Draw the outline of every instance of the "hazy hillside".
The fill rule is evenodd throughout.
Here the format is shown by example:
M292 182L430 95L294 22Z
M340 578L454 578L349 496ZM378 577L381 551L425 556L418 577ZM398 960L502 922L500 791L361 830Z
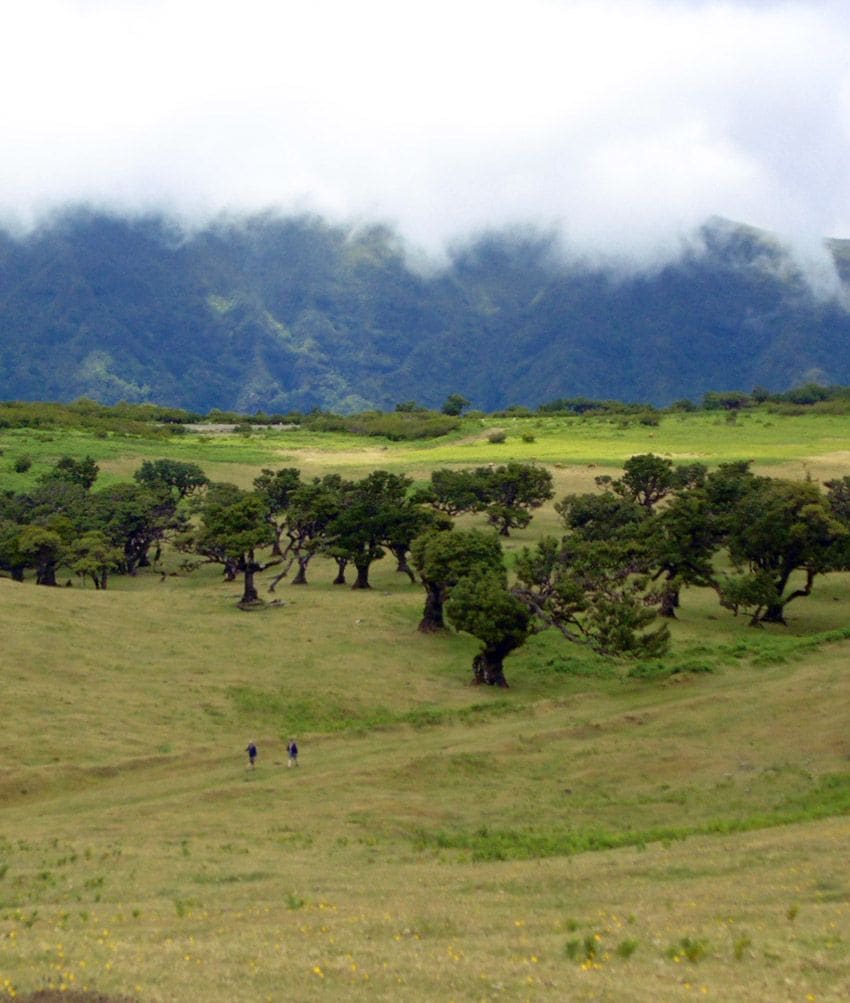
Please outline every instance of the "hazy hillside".
M657 273L624 279L563 262L548 239L496 232L454 252L447 267L424 272L411 268L395 235L384 227L353 231L313 218L260 217L224 222L186 236L162 218L122 219L77 210L19 240L0 233L0 398L69 400L85 395L105 402L151 400L205 411L213 407L257 410L389 408L409 398L434 407L456 391L488 411L516 403L533 406L556 397L576 395L667 403L682 397L698 399L709 389L782 389L809 378L850 384L850 314L835 300L817 299L777 245L753 231L718 222L705 230L705 252L692 253ZM842 268L847 260L847 246L837 243L832 247Z

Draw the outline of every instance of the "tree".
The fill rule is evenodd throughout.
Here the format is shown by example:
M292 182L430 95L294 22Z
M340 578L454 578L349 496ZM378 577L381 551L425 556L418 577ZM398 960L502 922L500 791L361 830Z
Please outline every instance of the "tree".
M646 554L639 540L590 541L569 533L561 543L551 537L544 538L533 549L525 548L516 560L517 585L514 591L542 623L558 630L570 641L583 641L602 654L647 657L663 653L670 639L667 625L649 630L656 616L653 597L648 591L648 578L645 572Z
M512 462L496 467L491 466L457 471L441 469L432 473L430 486L422 491L418 497L451 516L466 512L485 512L488 521L503 536L508 536L511 528L525 527L531 520L531 509L537 508L553 496L552 475L548 470L534 465Z
M371 564L384 556L389 529L405 505L407 492L412 482L410 478L377 469L363 479L343 488L341 508L327 528L325 549L332 556L344 558L354 564L358 574L352 588L365 589L371 588L368 577Z
M198 465L193 463L168 459L158 459L151 461L146 460L134 474L134 478L139 484L155 490L163 487L175 493L178 499L182 499L209 485L209 479Z
M66 554L66 543L58 529L34 524L22 527L17 537L16 546L18 552L26 561L26 566L34 567L36 571L36 584L48 586L56 586L56 572L59 564Z
M527 640L531 625L531 616L525 604L508 590L504 572L489 571L483 574L462 578L453 588L445 606L446 615L455 628L470 634L481 641L481 649L473 661L473 679L474 683L508 687L504 672L504 659Z
M826 482L827 493L826 497L832 513L836 520L848 531L841 541L836 542L833 552L834 565L837 570L850 570L850 476L846 476L840 479L834 479Z
M460 416L464 410L470 406L471 402L459 393L451 393L441 408L443 414L455 417Z
M835 479L825 482L828 500L831 510L837 519L846 525L850 526L850 476L845 476L840 479Z
M735 411L752 406L753 401L750 395L742 391L709 391L704 394L702 403L705 410L720 410Z
M123 553L119 548L111 546L104 533L92 530L73 542L70 548L70 567L81 579L90 578L97 590L106 590L109 572L120 567L123 560Z
M20 551L19 545L20 533L23 526L8 519L0 518L0 569L8 572L13 580L20 582L24 580L24 574L28 561L28 556Z
M701 484L706 475L706 467L700 463L675 467L671 460L649 453L633 455L625 462L623 476L615 480L605 475L595 479L599 485L609 487L616 494L643 507L651 513L659 502L673 492Z
M479 470L456 470L443 468L432 471L429 486L419 489L415 497L419 500L428 503L438 510L450 516L455 516L465 512L477 512L482 510L487 502L487 486Z
M254 482L254 488L267 503L268 513L268 520L274 531L274 540L272 552L275 556L283 556L280 542L286 526L286 514L294 493L302 484L300 472L297 468L283 468L276 471L264 468Z
M531 520L531 509L537 508L554 496L552 476L548 470L534 465L512 462L495 468L479 468L478 472L487 484L487 503L484 509L488 521L503 536L508 536L511 528L524 528Z
M736 569L754 577L753 593L759 595L759 602L742 604L753 610L751 623L785 623L785 608L792 600L810 595L815 576L836 568L842 545L848 531L836 518L828 500L814 483L765 478L757 478L736 506L728 537L729 555ZM788 591L792 574L798 571L804 574L804 584Z
M256 561L255 552L260 547L271 545L274 537L273 530L268 524L264 499L255 494L243 493L234 500L223 503L215 499L204 506L201 516L202 523L195 539L195 549L213 560L232 560L244 576L243 592L239 605L244 607L259 603L260 599L255 584L255 574L269 565L262 565Z
M327 536L328 528L341 511L344 492L349 482L344 482L338 475L332 474L298 485L288 496L285 514L284 530L289 542L282 552L282 556L286 562L284 568L270 583L268 591L273 591L282 578L288 574L293 562L297 562L298 570L291 584L307 585L307 567L313 555L323 548L329 551ZM337 562L339 570L335 584L345 584L344 572L346 560L344 556L328 552Z
M239 556L230 556L222 543L210 536L200 537L200 526L187 523L182 529L173 535L173 543L180 552L191 554L198 554L204 558L207 563L217 563L223 565L225 581L235 581L240 571ZM193 499L191 506L194 515L201 519L204 511L218 507L223 508L237 504L245 495L244 490L228 482L212 482L205 493L203 499ZM194 570L194 565L187 560L183 566L188 570Z
M99 472L99 467L90 455L81 460L76 460L67 455L60 458L51 470L42 476L41 481L48 483L52 481L63 480L80 486L83 490L88 491L94 483Z
M451 521L446 517L424 508L410 498L405 498L397 505L387 510L385 523L384 538L387 547L396 559L398 573L407 574L412 584L416 582L415 575L408 562L408 555L411 551L413 540L430 529L447 530L451 528Z
M86 489L74 481L62 478L41 480L29 493L11 494L5 498L2 508L6 517L22 524L34 524L45 525L52 519L59 516L63 517L76 527L84 525L91 502L91 498Z
M90 497L86 528L101 531L112 545L121 548L123 554L122 571L134 576L139 568L150 564L149 553L152 547L159 549L166 538L177 534L186 529L186 518L178 512L176 499L169 489L144 486L137 483L122 483L94 492Z
M574 532L589 541L603 541L626 534L631 536L647 518L647 510L636 502L608 490L598 494L588 493L567 495L554 506L568 531Z
M675 618L681 587L687 585L716 587L717 583L713 561L722 537L711 516L705 492L698 489L676 495L667 507L644 524L651 562L654 567L652 581L662 580L659 614L664 617Z
M713 584L711 559L719 543L703 492L694 486L671 494L667 506L656 512L652 506L678 483L695 484L701 482L703 468L669 469L672 477L669 481L655 465L631 465L630 487L603 479L612 489L599 494L568 495L555 505L568 531L575 537L588 542L617 541L631 546L630 564L655 581L663 580L659 593L660 615L673 618L679 603L679 592L683 584Z
M721 464L706 477L703 485L710 518L721 540L725 542L737 519L737 508L742 499L755 487L759 480L751 471L749 461L733 461Z
M463 578L503 569L502 549L497 536L493 533L476 530L456 530L446 531L432 530L419 536L413 541L411 549L413 563L420 576L426 595L423 613L418 629L423 632L434 632L444 629L444 604L454 586Z

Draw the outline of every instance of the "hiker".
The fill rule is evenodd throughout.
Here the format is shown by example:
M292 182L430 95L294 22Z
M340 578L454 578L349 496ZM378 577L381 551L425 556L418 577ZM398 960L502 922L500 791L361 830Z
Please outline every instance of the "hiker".
M248 755L251 768L254 768L257 755L257 746L253 741L248 744L245 751L249 754Z
M288 759L288 767L298 766L298 748L295 740L291 740L287 745Z

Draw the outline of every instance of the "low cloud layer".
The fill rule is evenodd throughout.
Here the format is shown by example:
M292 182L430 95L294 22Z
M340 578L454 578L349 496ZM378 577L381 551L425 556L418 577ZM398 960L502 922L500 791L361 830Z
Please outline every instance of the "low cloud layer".
M384 0L291 2L284 0L30 0L5 13L1 112L0 217L24 227L64 203L84 201L108 208L171 211L190 219L271 207L392 223L414 244L434 254L447 243L484 228L527 223L559 231L573 252L646 261L675 252L683 236L712 214L740 220L815 246L821 236L850 236L850 28L843 3L691 0L560 0Z

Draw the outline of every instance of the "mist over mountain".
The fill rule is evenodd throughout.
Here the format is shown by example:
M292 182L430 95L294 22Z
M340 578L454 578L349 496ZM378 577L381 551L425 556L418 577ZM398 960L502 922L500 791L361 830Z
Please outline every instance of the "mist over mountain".
M850 280L850 242L828 242L836 268L833 289L815 288L796 258L769 235L746 227L712 220L678 259L651 271L622 273L568 258L554 236L514 229L493 231L452 249L447 261L427 267L412 264L398 235L385 226L355 227L329 223L318 216L286 217L272 214L225 218L188 233L161 216L120 216L76 208L21 236L0 233L0 399L150 401L204 411L214 407L244 411L390 409L403 400L436 407L456 391L486 411L577 395L666 404L681 398L699 399L707 390L766 388L776 392L805 381L850 384L850 316L839 284Z

